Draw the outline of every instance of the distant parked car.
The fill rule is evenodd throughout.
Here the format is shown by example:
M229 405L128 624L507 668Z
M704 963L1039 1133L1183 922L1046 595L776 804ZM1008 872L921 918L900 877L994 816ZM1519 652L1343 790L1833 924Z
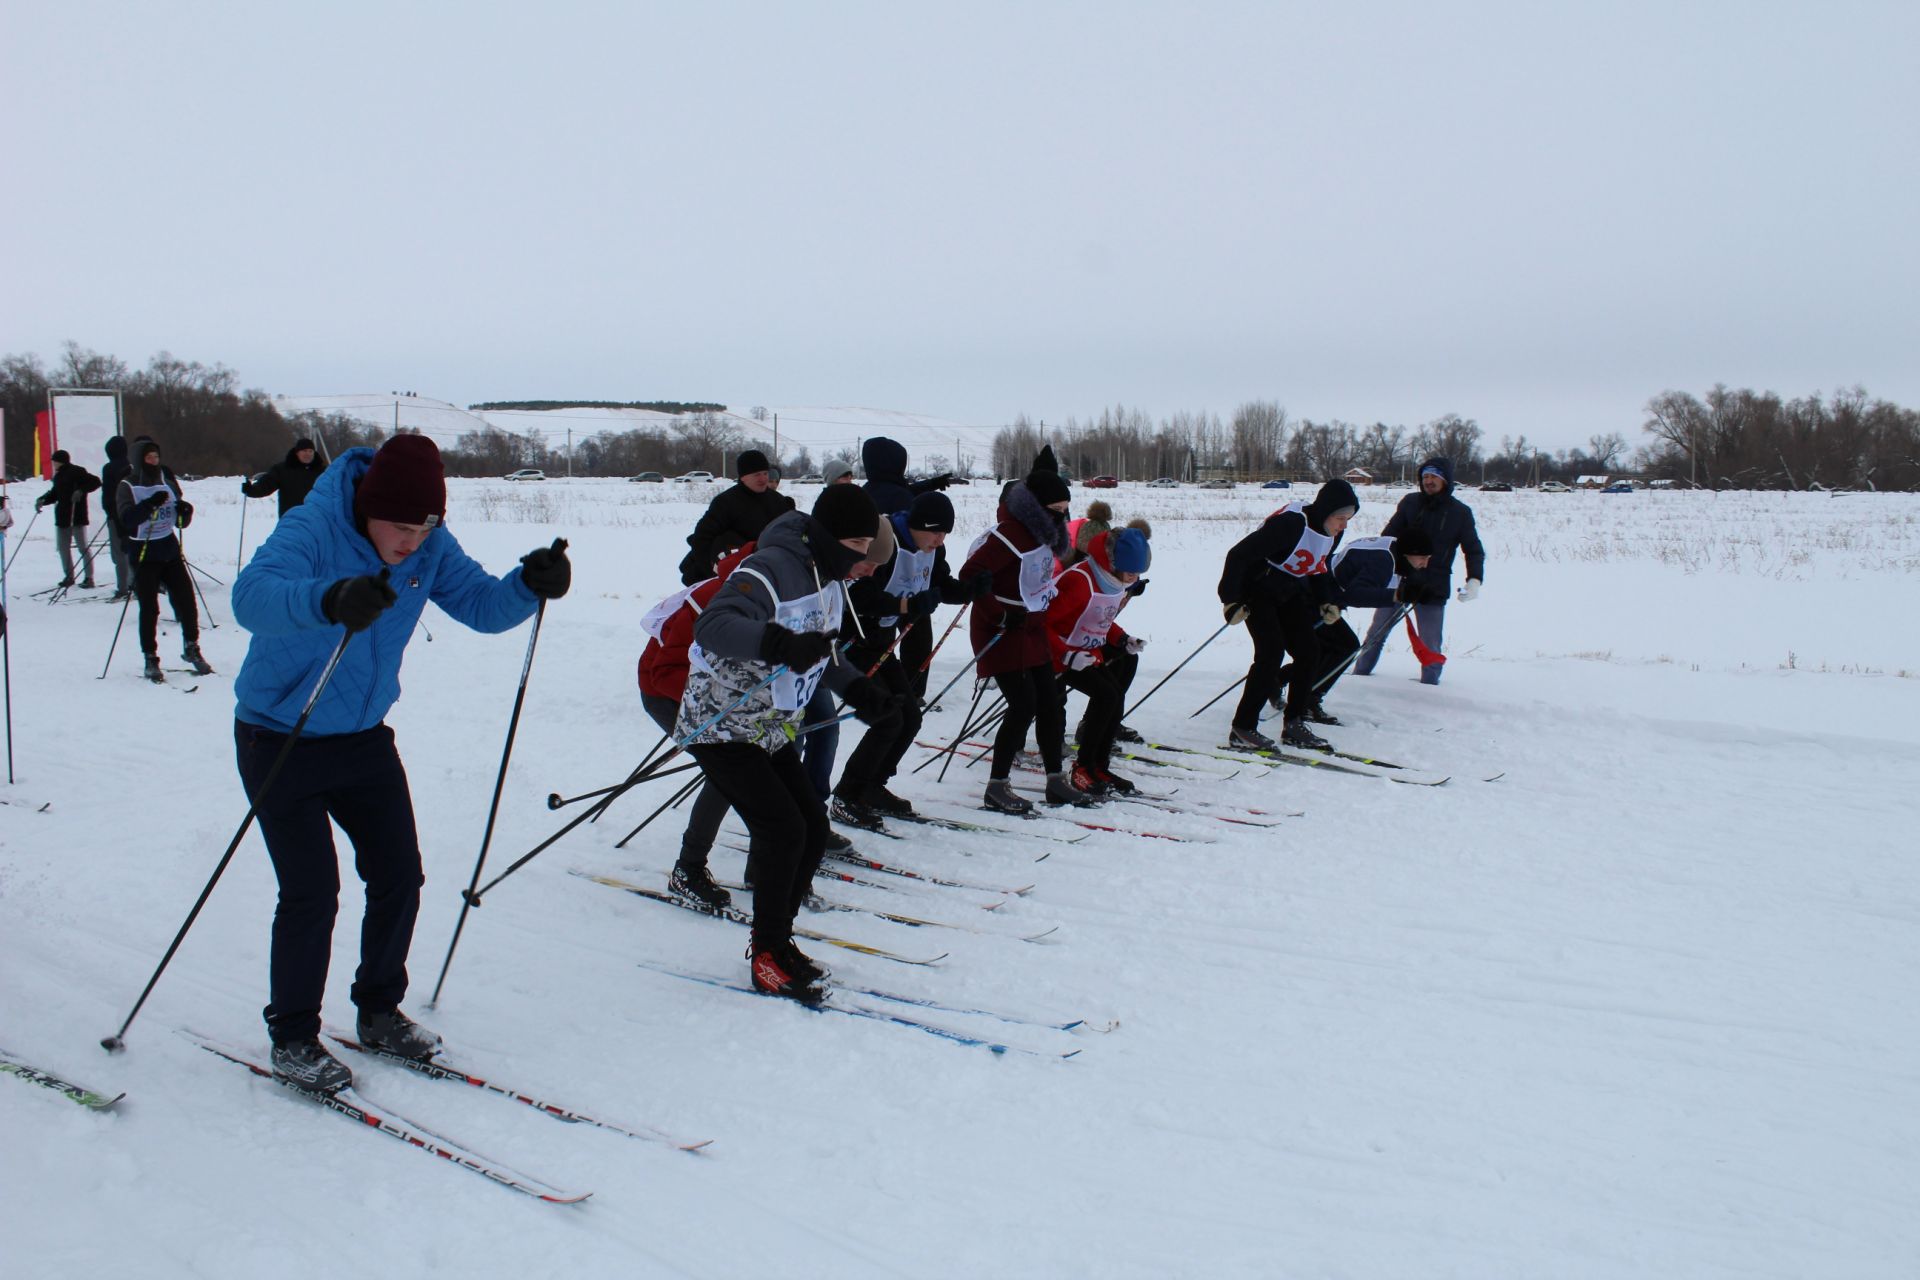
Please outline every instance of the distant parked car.
M1160 477L1148 483L1148 487L1167 489L1178 487L1178 482L1170 477Z
M679 476L673 477L671 482L689 484L699 482L711 482L716 478L712 472L704 470L694 470Z
M1631 481L1616 481L1604 487L1601 492L1608 494L1631 494L1636 490Z
M971 485L970 477L954 475L949 478L950 485Z
M1200 483L1198 487L1213 490L1230 490L1234 488L1234 482L1226 479L1215 478L1206 480Z
M523 468L507 474L504 478L509 481L543 481L547 478L543 470L530 468Z
M659 471L644 471L628 478L630 483L664 483L664 477Z
M1099 475L1085 481L1083 487L1093 489L1106 489L1117 488L1119 483L1116 477L1109 475Z
M799 477L796 483L805 483L824 484L824 476L819 472L807 474Z
M1494 481L1485 483L1480 486L1480 492L1512 492L1512 484L1502 481Z
M1292 487L1291 481L1276 479L1263 483L1261 487L1264 490L1290 490Z
M1567 493L1572 491L1571 487L1559 481L1548 481L1540 486L1540 491L1544 493Z

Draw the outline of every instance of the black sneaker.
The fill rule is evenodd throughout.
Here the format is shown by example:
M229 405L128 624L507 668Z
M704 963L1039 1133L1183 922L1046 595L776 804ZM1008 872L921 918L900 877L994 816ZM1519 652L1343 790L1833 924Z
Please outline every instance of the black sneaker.
M990 779L983 798L984 806L991 810L1019 816L1029 815L1034 807L1032 802L1016 793L1007 779Z
M673 894L702 909L720 913L733 906L730 893L714 881L709 868L704 864L692 866L677 862L669 876L669 889Z
M1116 741L1132 744L1139 744L1144 743L1145 739L1140 733L1121 723L1115 730L1114 737Z
M904 816L912 816L915 812L911 803L881 785L874 785L863 789L862 800L866 807L887 815Z
M82 589L89 590L97 589L97 585L90 577L81 583L80 586Z
M356 1020L357 1039L365 1046L381 1050L399 1057L420 1060L431 1058L443 1045L438 1035L420 1026L398 1010L374 1011L361 1009Z
M1234 727L1228 737L1227 746L1231 749L1253 751L1275 751L1278 744L1272 739L1259 732L1257 728L1249 729Z
M165 676L159 660L157 654L145 654L144 659L143 675L145 679L155 683L165 683Z
M213 674L214 670L202 654L197 642L189 642L183 646L182 656L196 675L206 675Z
M1076 786L1067 773L1048 773L1044 796L1047 803L1054 805L1063 805L1075 807L1091 807L1097 803L1096 798Z
M322 1094L332 1094L352 1085L353 1077L349 1068L335 1058L315 1039L273 1043L270 1056L271 1073L276 1080L307 1092Z
M870 831L879 831L884 829L883 817L880 813L864 804L836 795L830 801L829 814L832 821ZM828 848L832 848L831 839Z
M822 1003L828 994L818 983L806 981L790 967L793 962L783 953L785 948L773 947L759 949L749 946L749 956L752 986L759 992L791 999L810 1005Z
M1303 719L1293 719L1285 722L1280 740L1284 744L1292 747L1326 752L1331 750L1331 744L1308 728Z
M1339 726L1343 723L1339 718L1326 711L1323 706L1316 702L1305 713L1303 719L1315 724L1333 726Z

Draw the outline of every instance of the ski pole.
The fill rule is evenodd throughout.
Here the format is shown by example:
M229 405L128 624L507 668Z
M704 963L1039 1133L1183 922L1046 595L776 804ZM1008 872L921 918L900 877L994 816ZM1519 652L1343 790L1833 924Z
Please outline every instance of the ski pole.
M975 693L967 713L964 717L960 732L956 734L953 741L917 766L912 772L917 773L938 760L949 758L973 723L981 700L989 683L988 678L982 677L977 683ZM945 768L943 764L941 776L943 779Z
M1317 693L1336 679L1354 664L1365 647L1364 643L1352 652L1334 669L1320 679L1313 687L1313 692ZM1412 604L1404 604L1388 624L1388 632L1402 620L1406 618L1413 608Z
M667 810L675 808L707 781L702 773L691 779L647 816L641 823L615 844L615 848L622 848L642 830ZM697 768L697 764L690 763L682 768Z
M1189 719L1195 718L1226 696L1242 686L1248 679L1248 675L1244 675L1227 687L1190 715Z
M4 510L4 498L0 496L0 679L4 679L7 756L9 786L15 783L14 771L10 681L10 640L7 630L7 599L5 542L7 529L11 526L11 513Z
M128 593L123 602L123 606L102 671L97 679L104 679L110 666L127 613L137 592L137 584L139 571L143 564L148 544L143 540L140 552L134 563L133 576L135 585L129 588Z
M513 745L516 735L547 600L543 596L538 603L518 684L481 844L469 886L469 892L478 886L494 830ZM463 902L442 968L426 1008L435 1008L471 905L463 896ZM551 550L564 553L568 542L563 538L555 538Z
M37 505L27 527L20 536L20 546L16 548L12 556L5 561L5 568L10 569L12 558L16 558L30 535L31 531L42 510Z
M620 787L622 783L614 783L569 797L563 797L557 792L550 793L547 802L549 810L556 810L576 802L601 796ZM660 748L668 742L670 735L664 733L630 774L639 772L653 762L653 758Z
M244 552L244 537L246 518L250 500L243 494L242 507L242 518L240 524L238 545L236 552L236 573L242 568Z
M961 607L947 627L942 633L938 641L918 669L923 672L929 670L935 657L971 606L971 600Z
M184 540L177 531L176 536L179 540L182 564L188 569L188 576L190 584L199 601L201 612L207 618L209 629L218 629L220 625L215 618L197 581L192 575L198 571L184 555Z
M893 655L904 638L919 620L914 618L903 627L898 629L892 641L876 661L866 670L865 674L868 678L872 678L888 658Z
M332 677L353 634L347 631L335 646L300 715L272 763L260 786L254 791L246 814L207 883L136 1002L117 1032L101 1040L102 1047L111 1053L124 1049L124 1037L198 916L254 820L259 808L289 757L317 703ZM388 571L382 569L381 578L385 580Z
M938 704L941 698L966 674L968 667L964 667L931 699L924 704L929 708ZM1008 633L1001 631L996 633L980 651L970 666L977 667L978 662Z
M1155 693L1176 675L1195 657L1229 628L1232 624L1226 623L1184 659L1170 672L1123 712L1121 718L1122 722L1129 717Z

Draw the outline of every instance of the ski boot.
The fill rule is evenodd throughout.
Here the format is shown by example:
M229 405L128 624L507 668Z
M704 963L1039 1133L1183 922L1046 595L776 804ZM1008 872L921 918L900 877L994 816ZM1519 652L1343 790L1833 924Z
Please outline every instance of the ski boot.
M142 674L148 681L158 684L165 683L165 676L158 657L155 653L144 654L144 665Z
M1099 767L1091 771L1097 775L1104 788L1106 793L1124 796L1136 794L1139 788L1129 780L1113 773L1109 768Z
M191 668L194 674L203 676L214 674L214 670L203 656L197 641L191 641L184 645L182 653L183 658Z
M691 864L681 861L676 863L669 876L669 890L676 896L701 909L718 914L733 906L730 893L714 881L706 864Z
M805 982L815 985L823 984L832 975L830 970L800 950L793 938L788 937L781 952L788 962L788 971Z
M1227 745L1230 749L1248 751L1272 751L1278 748L1274 740L1259 732L1257 728L1244 729L1236 726L1229 733Z
M875 784L865 788L861 798L865 807L885 815L904 817L911 817L916 813L910 802L892 792L882 785Z
M1326 711L1319 702L1315 702L1305 712L1303 718L1313 724L1333 726L1339 726L1343 723L1338 717Z
M824 852L828 854L845 854L853 852L855 847L849 838L829 827L826 833L824 848Z
M1029 816L1034 808L1032 802L1014 792L1008 778L990 779L983 798L984 805L988 809L1017 816Z
M425 1061L441 1050L442 1041L438 1035L420 1026L398 1010L374 1011L360 1009L356 1023L357 1037L361 1044L399 1057Z
M1144 737L1137 731L1122 723L1115 729L1114 736L1116 741L1131 744L1141 744L1145 742Z
M306 1092L321 1094L333 1094L352 1085L353 1078L351 1070L333 1056L315 1039L273 1043L270 1055L271 1072L275 1080Z
M1097 802L1095 798L1076 786L1066 772L1048 773L1044 798L1048 804L1078 807L1093 807Z
M757 992L796 1000L804 1004L816 1005L824 1002L827 992L816 982L808 981L797 972L795 962L788 954L791 943L763 946L751 943L748 950L752 985Z
M1076 763L1070 775L1071 786L1091 796L1104 796L1109 790L1107 782L1098 771L1088 766Z
M1302 718L1285 720L1280 742L1295 748L1327 752L1332 750L1330 743L1313 732Z
M833 821L868 831L880 831L885 828L881 814L863 803L835 794L829 803L829 816Z

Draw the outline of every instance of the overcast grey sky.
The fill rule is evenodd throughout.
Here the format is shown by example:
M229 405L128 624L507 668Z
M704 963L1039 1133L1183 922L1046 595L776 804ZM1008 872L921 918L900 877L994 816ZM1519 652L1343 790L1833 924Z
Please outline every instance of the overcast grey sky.
M293 394L409 389L463 403L499 398L713 398L740 404L867 405L997 424L1022 411L1054 422L1120 402L1158 414L1276 398L1297 416L1414 423L1451 411L1555 447L1615 429L1638 441L1642 403L1661 389L1751 384L1795 395L1853 385L1919 406L1920 4L1904 3L1163 4L916 3L114 4L9 0L0 29L0 108L12 163L0 234L0 351L53 355L68 337L142 365L155 350L234 367L248 384Z

